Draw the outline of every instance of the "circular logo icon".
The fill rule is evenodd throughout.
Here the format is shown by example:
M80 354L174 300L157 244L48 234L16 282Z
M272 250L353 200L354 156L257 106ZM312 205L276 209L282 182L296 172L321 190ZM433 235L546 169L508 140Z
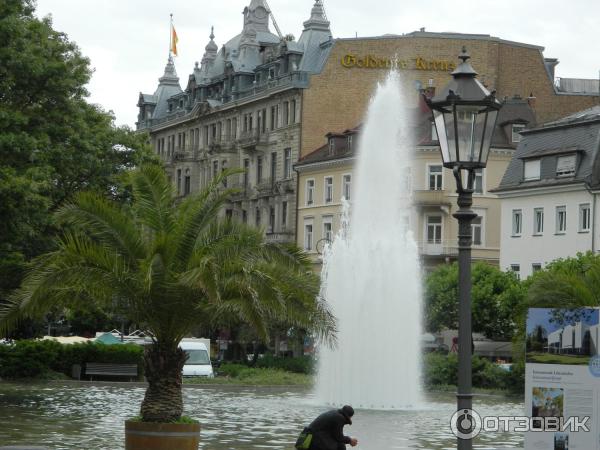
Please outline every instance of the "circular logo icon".
M591 357L589 363L589 370L591 374L595 377L600 377L600 356L596 354L596 356Z
M461 409L456 411L451 418L450 423L451 429L453 434L460 439L471 439L478 435L482 428L482 418L476 411L469 409Z

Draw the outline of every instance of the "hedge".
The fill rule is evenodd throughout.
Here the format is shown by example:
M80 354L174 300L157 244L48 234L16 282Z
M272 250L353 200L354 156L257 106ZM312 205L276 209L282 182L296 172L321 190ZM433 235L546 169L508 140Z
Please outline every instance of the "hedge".
M73 365L77 364L82 365L88 362L122 363L137 364L140 369L140 374L143 367L143 348L135 344L108 345L97 343L63 344L50 340L21 340L12 345L0 345L0 378L11 379L41 377L52 371L62 373L70 376Z

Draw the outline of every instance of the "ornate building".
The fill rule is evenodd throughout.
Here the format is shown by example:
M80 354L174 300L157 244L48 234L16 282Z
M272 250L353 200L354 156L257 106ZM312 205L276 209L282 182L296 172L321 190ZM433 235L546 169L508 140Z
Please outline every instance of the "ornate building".
M269 240L284 242L294 242L296 203L296 176L292 168L300 153L302 90L307 89L310 75L319 72L327 58L333 41L321 0L316 0L299 40L274 34L269 29L269 10L265 0L253 0L244 10L243 31L218 48L213 31L201 61L189 76L185 89L181 88L173 60L169 59L154 95L139 93L137 130L147 130L156 153L163 159L178 196L183 196L200 189L227 168L244 168L243 174L229 176L224 184L239 190L225 210L226 215L263 227Z

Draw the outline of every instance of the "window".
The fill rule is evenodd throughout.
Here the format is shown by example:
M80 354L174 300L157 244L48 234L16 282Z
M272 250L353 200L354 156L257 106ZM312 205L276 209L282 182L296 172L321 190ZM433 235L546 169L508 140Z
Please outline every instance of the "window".
M325 239L330 242L333 240L332 225L333 217L331 216L323 216L323 232L322 236L324 240Z
M520 142L521 138L520 132L524 130L525 126L524 124L513 124L512 127L512 141L513 143Z
M519 279L520 279L520 265L518 264L511 264L510 268L513 274L515 274L516 278Z
M525 161L524 166L524 181L536 180L540 180L540 159Z
M353 135L348 135L347 138L347 148L348 152L350 152L352 151L353 143Z
M267 119L266 117L267 113L266 109L263 109L260 115L260 128L262 133L265 133L266 131L266 123Z
M579 232L590 232L591 216L590 203L584 204L579 204Z
M233 118L232 121L232 138L235 139L237 138L237 118Z
M513 210L512 213L512 236L520 236L522 232L522 212L519 208L519 210Z
M285 101L287 102L283 102L283 124L284 126L289 125L289 102Z
M223 160L221 166L221 173L225 172L227 169L227 161L225 160ZM224 177L222 181L223 186L226 187L227 187L227 177Z
M180 195L181 193L182 174L182 170L181 169L177 169L177 195Z
M482 216L479 216L471 221L472 227L472 242L474 246L479 246L483 245L483 231Z
M243 178L243 185L244 189L247 189L249 182L249 169L250 163L249 159L245 158L243 162L244 171Z
M272 151L271 155L271 159L270 174L271 180L276 180L277 178L277 153Z
M564 177L571 176L575 175L576 155L569 155L567 156L559 156L557 160L556 177Z
M263 175L263 157L261 156L257 156L257 164L256 179L256 183L258 184L262 181Z
M440 165L429 165L428 168L429 190L442 190L443 182L443 167Z
M284 179L290 179L291 177L292 157L292 153L291 148L286 148L284 151Z
M308 223L305 223L304 230L305 231L304 236L304 246L305 250L309 251L312 250L313 244L313 226L312 222Z
M247 210L243 209L245 210L242 210L242 223L247 224L248 217Z
M271 107L271 118L270 116L271 121L270 125L270 129L273 130L277 128L278 118L278 105L274 105L276 106Z
M556 233L558 234L562 234L566 232L567 227L566 218L567 220L567 215L566 206L559 206L557 207L556 208Z
M324 180L324 202L327 203L331 203L333 199L333 177L325 177Z
M275 229L275 209L272 205L269 210L269 232L273 233Z
M290 113L291 117L291 122L293 125L296 121L296 104L297 104L296 100L292 100L291 103L291 109Z
M312 205L314 202L314 198L315 182L314 178L306 181L306 205Z
M542 208L535 208L534 211L534 231L533 235L539 235L543 234L544 228L544 209Z
M213 179L217 177L218 175L218 161L213 161L213 171L212 175Z
M185 173L184 184L184 195L186 195L190 194L191 190L191 182L190 169L186 169Z
M442 215L428 215L427 218L427 244L441 244L442 238Z
M541 263L532 263L532 273L535 273L541 270L542 267Z
M258 206L255 210L255 224L258 228L260 226L261 222L261 211L259 207Z
M350 201L351 197L351 178L352 178L351 174L344 174L342 180L342 194L344 199L348 201Z
M335 146L335 142L334 138L330 138L328 144L328 155L330 156L334 154Z
M479 194L483 194L484 192L484 184L483 169L479 168L481 169L476 169L474 175L475 175L474 182L474 193Z
M436 130L435 122L431 122L431 140L434 141L438 141L437 128Z
M283 203L282 201L281 218L281 226L284 231L287 225L288 203L285 200Z

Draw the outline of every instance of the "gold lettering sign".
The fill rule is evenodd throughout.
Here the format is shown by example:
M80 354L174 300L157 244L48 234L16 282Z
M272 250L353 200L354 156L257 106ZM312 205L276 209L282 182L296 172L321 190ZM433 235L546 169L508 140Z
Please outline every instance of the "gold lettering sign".
M362 56L357 56L353 54L345 54L341 60L341 65L346 68L388 69L392 68L410 70L439 71L452 71L456 69L456 65L453 61L435 59L429 60L418 56L411 59L406 59L379 57L371 55Z

